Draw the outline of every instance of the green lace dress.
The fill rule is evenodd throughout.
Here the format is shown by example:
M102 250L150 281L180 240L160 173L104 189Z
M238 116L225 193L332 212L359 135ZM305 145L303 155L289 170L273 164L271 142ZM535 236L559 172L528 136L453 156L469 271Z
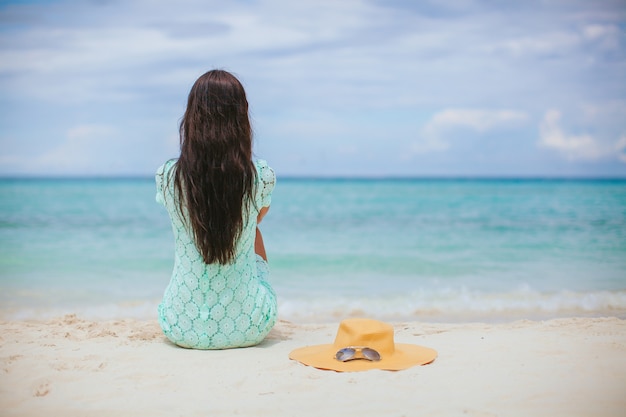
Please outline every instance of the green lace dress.
M251 346L260 343L275 324L277 317L276 295L267 280L269 273L268 264L254 252L258 210L269 206L275 182L275 174L264 160L256 160L257 178L255 204L250 207L248 219L244 219L244 229L236 247L236 257L233 263L228 265L206 264L197 249L191 233L178 212L172 175L176 160L170 160L158 169L155 177L157 189L156 200L165 206L171 219L175 242L175 260L171 278L158 309L159 323L166 337L178 346L200 349L220 349Z

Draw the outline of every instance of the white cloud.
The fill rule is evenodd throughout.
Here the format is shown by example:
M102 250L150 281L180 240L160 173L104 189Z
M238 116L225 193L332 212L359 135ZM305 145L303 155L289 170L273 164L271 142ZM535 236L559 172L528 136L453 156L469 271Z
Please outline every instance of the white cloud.
M119 147L116 138L117 133L115 128L111 126L93 124L74 126L67 131L65 140L53 149L32 159L30 163L31 169L36 172L49 172L62 175L79 172L87 174L100 174L110 167L116 165L116 159L123 155L114 156Z
M590 24L585 26L582 31L585 38L593 40L599 39L607 37L619 36L620 31L615 25Z
M580 134L578 135L565 133L561 127L561 112L552 108L546 112L543 120L540 126L540 135L539 146L554 150L570 160L582 160L593 161L613 155L626 147L623 142L623 138L614 143L609 143L589 134Z
M434 151L443 151L449 148L450 144L447 135L454 130L463 129L472 131L483 134L490 130L508 128L518 126L526 121L528 117L524 112L506 109L502 110L470 109L457 109L453 108L444 110L437 113L425 124L420 133L418 140L413 143L412 151L415 153L422 153Z
M620 45L621 32L618 26L610 24L591 24L583 27L582 34L584 39L590 41L597 43L601 48L609 50L614 49L618 49Z
M594 52L615 50L619 50L622 36L619 27L614 24L607 24L591 23L578 28L570 27L543 31L539 33L505 36L491 43L484 44L486 51L498 54L505 54L514 58L553 57L557 56L566 59L580 53L584 55L593 56Z
M459 127L471 129L479 132L483 132L498 127L504 127L518 124L527 120L527 115L523 112L511 110L495 110L473 109L446 109L434 115L430 122L427 125L425 129L430 130L441 131L446 129Z
M121 142L116 129L111 126L99 124L77 125L68 129L58 143L38 154L32 150L28 153L11 152L0 156L0 164L3 168L0 172L4 175L14 172L20 174L43 175L67 175L86 174L103 175L112 167L116 167L116 159L122 159L124 155L121 151Z
M97 138L104 138L110 135L115 131L113 127L106 125L89 124L91 125L80 125L70 128L67 132L67 138L71 141L83 144L93 140Z
M558 54L563 54L570 51L580 43L580 38L577 33L571 32L554 32L556 33L540 34L533 36L516 37L497 41L492 47L495 52L502 52L507 53L515 57L534 56L532 55L544 56Z

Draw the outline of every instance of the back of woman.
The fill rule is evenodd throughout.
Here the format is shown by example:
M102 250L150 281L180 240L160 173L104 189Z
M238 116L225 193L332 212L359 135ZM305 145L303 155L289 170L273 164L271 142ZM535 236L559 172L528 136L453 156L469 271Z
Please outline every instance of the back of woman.
M171 160L160 166L156 173L157 201L165 206L171 219L175 242L175 260L171 279L159 308L159 322L166 336L178 346L202 349L219 349L250 346L260 343L276 323L277 309L275 293L267 281L269 271L261 234L256 226L269 207L276 176L264 160L252 161L252 137L248 114L248 105L243 87L235 77L225 71L215 70L202 75L192 87L180 129L181 153L177 160Z

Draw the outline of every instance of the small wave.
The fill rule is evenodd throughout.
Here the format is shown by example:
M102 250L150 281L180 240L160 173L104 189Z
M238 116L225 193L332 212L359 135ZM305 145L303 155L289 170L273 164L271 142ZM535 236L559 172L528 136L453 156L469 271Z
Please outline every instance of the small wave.
M348 317L370 317L392 322L405 321L446 322L466 322L475 321L500 322L524 319L538 320L567 317L595 317L610 316L626 318L626 290L581 292L563 291L551 293L543 293L527 289L521 289L515 292L503 293L484 293L466 290L443 290L429 293L424 291L394 296L359 296L279 297L279 318L297 323L323 323L336 322ZM156 321L158 298L131 301L109 301L91 305L65 303L61 305L36 306L32 304L14 305L0 309L0 318L4 320L45 320L69 314L76 314L82 318L96 320L109 320L127 318Z
M279 304L279 310L283 319L298 322L328 322L347 317L364 316L393 321L488 321L493 322L520 319L542 319L578 316L613 316L626 318L626 291L610 291L578 292L564 291L552 293L542 293L525 289L512 293L484 293L469 291L441 291L437 293L428 293L422 292L387 298L366 297L360 298L336 297L282 299Z

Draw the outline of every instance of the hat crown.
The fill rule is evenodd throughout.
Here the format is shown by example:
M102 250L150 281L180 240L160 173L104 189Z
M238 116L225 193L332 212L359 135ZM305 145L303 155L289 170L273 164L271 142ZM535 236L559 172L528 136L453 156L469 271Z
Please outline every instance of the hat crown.
M382 357L393 354L395 349L394 338L394 330L392 326L386 323L370 319L365 319L355 318L343 320L340 324L334 343L335 348L339 349L350 346L359 346L368 347L374 349L380 353Z

